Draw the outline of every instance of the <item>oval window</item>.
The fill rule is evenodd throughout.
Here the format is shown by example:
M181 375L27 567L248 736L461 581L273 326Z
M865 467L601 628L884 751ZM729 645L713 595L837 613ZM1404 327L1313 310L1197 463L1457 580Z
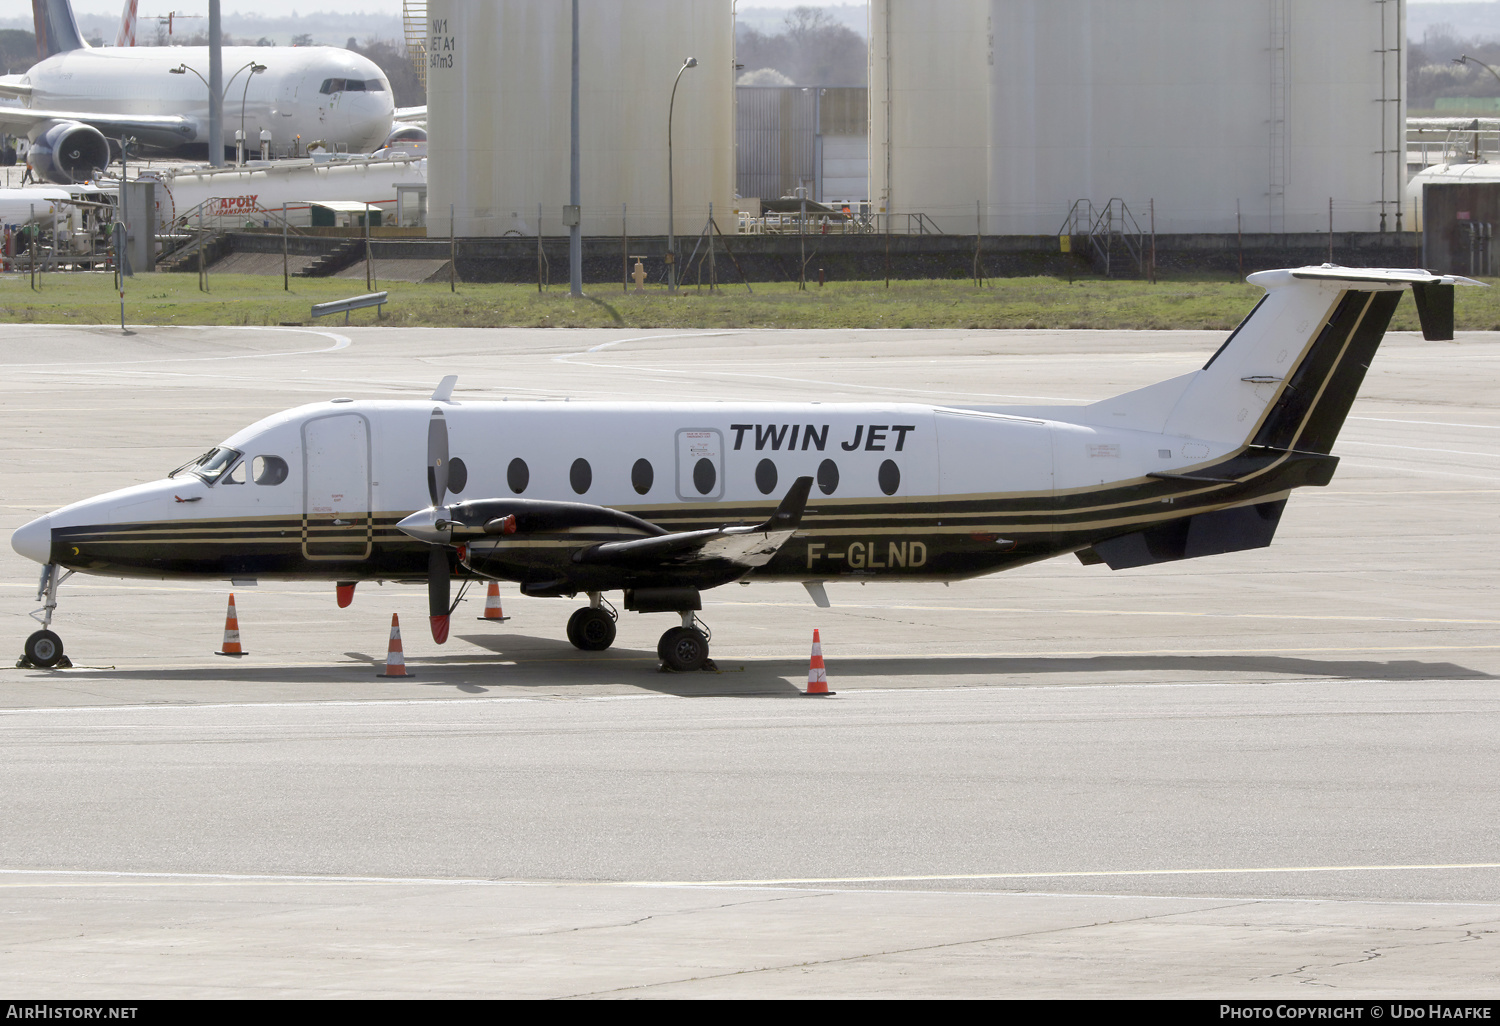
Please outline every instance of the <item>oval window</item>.
M707 495L714 490L717 480L717 471L712 461L707 458L701 458L695 465L693 471L693 483L700 494Z
M839 484L839 471L835 461L826 458L819 466L816 478L819 489L826 495L830 495L835 492Z
M459 457L450 458L448 476L448 490L454 493L461 493L467 485L468 473L466 465Z
M275 486L282 483L288 478L288 465L282 458L275 456L259 456L254 459L253 470L253 479L257 485Z
M592 471L589 462L582 457L574 461L570 469L569 479L572 489L579 495L585 494L592 485Z
M894 461L886 460L881 465L878 472L878 482L883 493L889 496L894 495L899 488L901 479L900 469Z
M524 493L529 483L529 467L522 458L514 458L507 467L507 483L512 492L518 494Z
M769 459L763 459L758 464L755 471L755 482L758 489L762 494L770 494L776 487L778 480L778 471L773 461Z
M650 490L654 482L654 469L649 461L643 458L638 460L634 463L631 473L631 482L634 489L639 495L646 495Z

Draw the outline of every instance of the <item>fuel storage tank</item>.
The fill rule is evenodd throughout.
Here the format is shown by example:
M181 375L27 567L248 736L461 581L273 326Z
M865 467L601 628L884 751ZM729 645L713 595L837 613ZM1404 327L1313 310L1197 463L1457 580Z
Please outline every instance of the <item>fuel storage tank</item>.
M584 235L620 235L625 207L631 235L665 235L668 221L668 117L674 82L687 57L698 63L682 73L672 114L676 232L695 236L703 228L712 202L721 229L732 231L735 174L733 0L580 0L580 89L582 220ZM571 0L428 0L429 233L448 234L450 204L458 236L566 235L562 209L569 201L571 70Z
M871 197L896 212L924 211L947 231L973 231L979 201L987 234L1048 234L1058 231L1073 202L1123 198L1144 226L1152 199L1159 232L1230 232L1239 224L1248 232L1327 231L1331 198L1337 230L1394 228L1404 182L1402 89L1404 0L950 0L938 6L913 0L871 0Z

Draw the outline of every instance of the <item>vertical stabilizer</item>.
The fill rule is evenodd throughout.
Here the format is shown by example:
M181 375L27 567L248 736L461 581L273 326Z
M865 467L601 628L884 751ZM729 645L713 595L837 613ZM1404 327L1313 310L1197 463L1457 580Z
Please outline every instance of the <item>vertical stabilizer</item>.
M32 0L38 60L65 52L87 48L78 28L69 0Z
M138 0L125 0L121 23L116 42L116 47L134 47L136 43L138 14Z

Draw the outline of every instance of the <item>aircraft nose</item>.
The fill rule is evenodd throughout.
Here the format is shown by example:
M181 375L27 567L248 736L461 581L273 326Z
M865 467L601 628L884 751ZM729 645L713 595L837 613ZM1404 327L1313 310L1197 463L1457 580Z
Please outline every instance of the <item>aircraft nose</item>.
M13 533L11 543L14 550L21 555L38 563L45 564L51 562L52 534L51 519L50 514L25 524Z

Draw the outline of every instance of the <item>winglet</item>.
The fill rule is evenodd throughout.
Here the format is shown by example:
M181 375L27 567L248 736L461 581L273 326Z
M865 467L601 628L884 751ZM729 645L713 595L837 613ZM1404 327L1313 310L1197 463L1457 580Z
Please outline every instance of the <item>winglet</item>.
M1439 282L1413 282L1412 287L1424 340L1432 341L1453 341L1455 325L1455 284Z
M814 479L811 475L797 478L771 518L762 526L760 530L785 530L795 528L800 524Z
M458 379L458 374L444 376L431 397L431 401L444 402L451 402L453 393Z

